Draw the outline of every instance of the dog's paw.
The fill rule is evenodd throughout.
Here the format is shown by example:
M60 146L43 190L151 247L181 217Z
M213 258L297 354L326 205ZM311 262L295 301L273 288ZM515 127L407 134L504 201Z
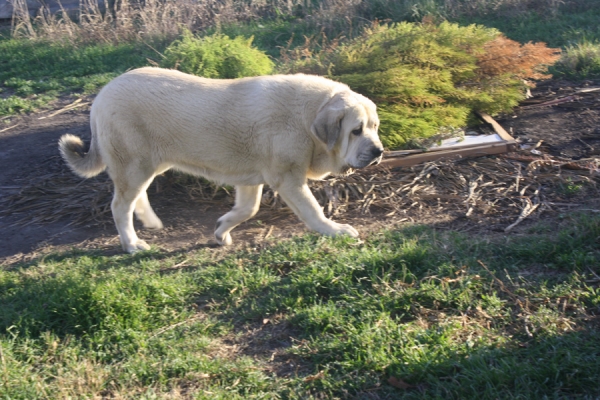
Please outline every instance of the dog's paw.
M126 245L123 246L124 250L128 253L130 254L134 254L141 251L145 251L150 249L150 245L148 245L145 241L138 239L134 244Z
M355 228L350 225L346 224L336 224L336 230L333 235L347 235L353 237L358 237L359 235L358 231Z
M156 220L151 221L147 221L143 223L143 225L145 229L154 230L161 230L165 227L164 226L161 220L157 218Z
M145 229L156 230L160 230L164 228L163 224L161 220L151 209L147 210L140 210L136 209L136 214L137 218L141 221Z
M351 237L358 237L359 235L358 231L350 225L346 224L342 224L336 223L332 221L327 221L329 222L324 229L318 229L317 231L323 234L328 236L332 236L347 235Z
M226 216L220 217L217 221L214 232L215 238L218 244L224 246L228 246L232 244L232 239L230 233L223 228L223 221Z
M215 238L218 244L224 246L228 246L232 244L232 239L230 233L225 234L224 236L220 236L216 231L215 233Z

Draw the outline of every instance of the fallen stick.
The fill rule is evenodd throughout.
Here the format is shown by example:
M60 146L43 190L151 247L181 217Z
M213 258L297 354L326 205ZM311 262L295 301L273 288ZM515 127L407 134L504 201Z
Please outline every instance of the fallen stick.
M575 170L596 171L598 169L592 161L595 159L589 159L590 161L581 165L585 160L569 161L559 160L546 156L539 156L523 155L512 153L508 153L506 154L501 154L500 157L507 159L528 163L529 163L528 168L541 164L544 165L558 167L566 169Z
M600 87L596 87L592 88L586 88L578 90L576 93L587 93L596 92L600 91Z
M203 319L206 317L204 314L195 314L187 319L171 325L162 328L157 330L156 332L149 337L149 339L152 339L166 332L174 329L178 327L198 320Z
M574 101L580 99L576 96L572 95L548 101L536 104L528 105L519 107L522 109L529 109L548 106L556 105Z
M528 198L527 200L527 204L526 204L517 220L512 224L505 228L505 232L508 232L530 215L538 208L539 204L532 204L530 200Z
M20 122L12 126L5 128L1 130L0 129L0 133L2 133L9 130L14 128L20 125Z
M90 104L89 102L81 103L82 99L81 98L76 100L72 103L61 109L47 116L40 117L37 119L41 120L44 119L51 118L62 113L69 111L76 108Z
M509 295L513 301L519 303L519 301L518 297L507 288L502 280L499 279L481 260L477 260L480 265L488 272L493 279L499 286L501 290Z

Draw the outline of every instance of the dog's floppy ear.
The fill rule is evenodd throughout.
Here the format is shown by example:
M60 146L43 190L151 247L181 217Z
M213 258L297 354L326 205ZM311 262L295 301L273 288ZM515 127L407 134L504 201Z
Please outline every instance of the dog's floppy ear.
M311 132L320 140L327 145L328 150L331 151L335 145L340 135L342 120L344 116L344 106L342 98L340 96L336 95L329 100L319 111L311 127Z

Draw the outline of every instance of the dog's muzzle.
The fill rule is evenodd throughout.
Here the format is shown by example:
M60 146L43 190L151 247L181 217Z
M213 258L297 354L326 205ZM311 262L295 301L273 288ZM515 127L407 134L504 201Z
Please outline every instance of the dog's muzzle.
M373 158L369 165L374 165L378 164L382 161L384 149L375 147L371 151Z
M377 147L372 147L371 149L361 154L358 160L358 165L352 166L355 168L363 168L372 165L378 164L382 159L383 152L383 148Z

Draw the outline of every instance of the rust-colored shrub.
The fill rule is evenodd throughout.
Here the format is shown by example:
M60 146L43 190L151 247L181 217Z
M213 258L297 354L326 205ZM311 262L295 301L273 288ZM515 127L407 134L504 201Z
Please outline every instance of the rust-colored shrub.
M547 79L552 76L545 73L547 66L555 63L560 57L560 49L554 48L548 48L545 43L528 43L523 45L502 35L483 45L483 53L477 55L478 75L486 79L508 74L526 80L536 80Z

